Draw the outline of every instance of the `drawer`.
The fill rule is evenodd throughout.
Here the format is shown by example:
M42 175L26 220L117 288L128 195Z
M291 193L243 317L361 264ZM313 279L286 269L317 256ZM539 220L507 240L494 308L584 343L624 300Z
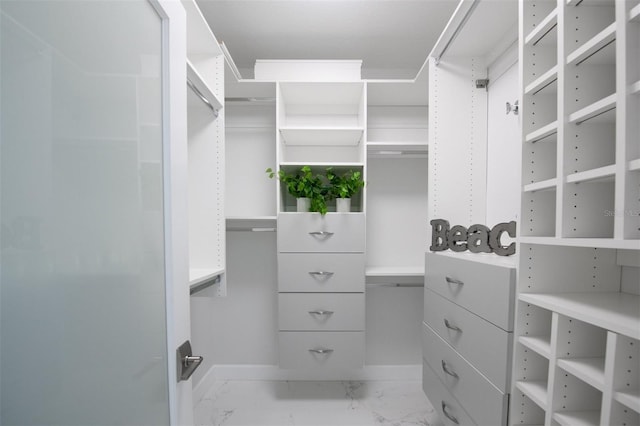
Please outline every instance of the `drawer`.
M365 324L365 298L363 293L280 293L278 297L279 301L279 330L284 331L363 331Z
M463 256L457 257L427 253L426 257L425 282L426 287L507 331L513 331L513 317L515 290L515 268L484 263L467 259Z
M330 213L323 216L315 213L281 213L278 217L278 225L277 239L279 252L358 252L363 253L365 249L365 217L363 213L348 213L344 214Z
M464 359L429 327L423 323L422 340L424 358L433 371L448 390L457 400L476 423L482 425L506 425L508 404L508 396L493 385L477 370Z
M364 332L306 332L284 331L279 333L279 351L280 367L284 369L296 369L333 372L362 367L364 362Z
M363 292L365 287L365 255L357 253L278 253L278 291L283 292Z
M424 312L425 323L429 326L441 337L493 383L497 387L503 392L509 393L509 380L511 368L512 334L505 331L435 293L425 289ZM457 327L461 331L455 331L452 327ZM448 328L445 321L449 324Z
M436 411L439 413L440 419L447 426L459 426L475 425L472 419L465 411L460 404L448 391L427 363L423 359L423 389L427 397Z

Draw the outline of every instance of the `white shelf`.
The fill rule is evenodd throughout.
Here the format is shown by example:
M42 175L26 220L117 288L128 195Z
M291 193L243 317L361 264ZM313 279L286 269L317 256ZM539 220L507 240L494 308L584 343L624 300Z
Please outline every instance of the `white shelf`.
M612 181L616 171L616 165L610 165L595 169L589 170L582 172L571 174L566 177L566 183L576 183L592 181L597 180L607 180Z
M631 85L630 88L630 93L633 94L640 94L640 81L637 81Z
M224 273L224 268L219 268L213 269L189 269L189 284L190 288L194 287L198 285L215 277Z
M608 44L615 40L616 36L616 24L612 23L607 27L569 55L567 58L567 64L571 65L580 63L597 52Z
M531 192L555 189L557 184L557 178L553 178L547 180L533 183L525 185L522 191L526 193Z
M517 339L522 345L532 350L542 356L548 359L550 358L551 351L550 338L548 337L537 337L525 336L521 336Z
M277 220L276 216L257 216L253 217L226 217L226 227L227 231L244 231L263 232L276 231L277 225Z
M630 10L629 15L629 21L638 22L640 22L640 4L638 4Z
M631 171L636 171L640 170L640 159L636 159L631 161L628 163L628 170Z
M523 236L518 240L524 244L531 244L575 247L593 247L617 249L640 249L640 240L622 240L607 238L568 238L546 237Z
M572 293L542 294L521 293L519 299L523 301L566 316L574 318L580 321L636 339L640 339L640 296L624 293L614 292L576 292Z
M359 162L281 162L280 165L281 168L286 169L298 168L306 165L313 168L316 167L330 167L346 169L351 168L357 169L363 167L365 163Z
M365 269L366 283L372 283L397 284L424 284L424 266L417 265L419 266L367 266Z
M614 393L614 399L620 403L637 412L640 413L640 390L636 389L635 391L629 392L625 392L619 391Z
M553 417L560 425L565 426L598 426L600 423L600 411L582 411L580 412L558 412L554 413Z
M553 9L553 11L538 24L525 38L524 44L528 45L534 45L538 43L545 35L557 25L557 9Z
M557 133L558 127L558 123L559 122L555 121L551 123L544 126L537 130L526 135L525 140L527 142L534 143L539 141L549 136Z
M557 81L558 75L558 69L557 64L541 76L528 85L525 89L525 94L536 94L551 84Z
M607 112L616 108L616 93L608 96L569 115L569 122L578 124L602 115ZM603 121L612 122L611 118L615 118L615 115L604 117Z
M367 153L369 157L384 158L426 158L428 154L428 146L426 142L367 142Z
M364 131L364 127L333 127L291 126L289 127L281 127L280 130L284 143L288 145L323 146L356 146L361 142Z
M605 362L604 358L575 358L573 359L559 359L557 362L558 366L586 383L603 392L605 379L604 374Z
M547 383L539 381L519 381L516 383L516 387L541 408L546 411L547 403Z
M205 81L190 61L187 58L187 80L191 82L196 88L200 95L202 95L211 106L213 109L218 110L222 108L223 106L220 100L206 83Z

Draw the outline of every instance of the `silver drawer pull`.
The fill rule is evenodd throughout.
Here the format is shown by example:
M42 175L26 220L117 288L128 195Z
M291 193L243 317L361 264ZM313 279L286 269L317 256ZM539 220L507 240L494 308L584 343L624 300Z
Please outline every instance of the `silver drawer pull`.
M326 237L334 235L334 233L333 232L325 231L312 231L314 232L309 232L310 235L315 236L321 236Z
M445 317L444 322L445 325L448 329L453 330L458 332L462 332L462 329L454 325L452 325Z
M309 274L311 275L322 276L326 276L328 277L333 275L334 273L335 272L323 271L310 271Z
M459 424L459 422L457 418L449 413L447 410L447 404L443 401L441 401L443 414L450 420L456 424Z
M464 285L464 282L447 276L446 275L445 279L447 283L459 285Z
M457 379L459 379L459 378L458 374L451 370L449 368L444 360L441 361L442 365L443 372Z
M316 310L314 311L308 311L309 314L315 315L328 316L333 314L335 312L331 311L320 310Z
M320 354L328 354L333 352L335 350L331 349L320 348L318 349L309 349L309 352Z

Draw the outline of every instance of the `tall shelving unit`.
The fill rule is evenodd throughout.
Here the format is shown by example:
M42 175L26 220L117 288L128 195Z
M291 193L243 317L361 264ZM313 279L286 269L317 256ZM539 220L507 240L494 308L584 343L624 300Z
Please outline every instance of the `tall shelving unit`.
M637 281L640 264L640 180L637 161L640 154L638 80L640 76L640 44L639 1L607 0L520 0L520 70L522 78L522 186L518 292L517 298L511 424L560 425L640 424L640 288Z
M224 139L225 135L223 103L224 95L224 60L223 53L202 14L193 0L182 0L187 20L187 83L188 89L187 108L188 159L189 261L189 287L192 294L205 287L215 284L215 294L222 297L227 293L224 276L225 266L225 220L223 207L225 166Z

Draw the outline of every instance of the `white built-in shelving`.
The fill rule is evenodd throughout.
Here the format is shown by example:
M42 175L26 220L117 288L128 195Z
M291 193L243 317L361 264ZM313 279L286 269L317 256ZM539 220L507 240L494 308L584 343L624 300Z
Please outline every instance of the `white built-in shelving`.
M220 48L210 28L194 0L182 0L187 20L187 50L186 73L188 90L187 109L188 156L189 262L189 285L192 293L207 283L216 284L216 294L221 296L226 294L225 265L225 221L223 208L224 186L224 116L222 110L224 103L224 59Z
M511 417L511 424L591 425L608 424L637 424L640 420L639 362L640 326L640 289L635 281L640 265L640 199L638 108L639 54L638 45L640 1L562 0L520 0L522 71L522 185L518 298L516 313L516 348L514 356L514 387ZM632 261L620 260L621 250L628 254Z
M366 145L367 167L367 255L366 282L372 284L419 284L424 282L424 256L420 254L426 252L427 226L415 227L415 223L425 223L427 216L428 123L427 94L426 86L420 97L413 93L410 97L402 90L403 84L390 81L376 80L367 83L367 136ZM407 87L416 86L414 90L419 90L422 81L426 82L425 71L419 75L416 82ZM398 93L389 89L398 87Z

